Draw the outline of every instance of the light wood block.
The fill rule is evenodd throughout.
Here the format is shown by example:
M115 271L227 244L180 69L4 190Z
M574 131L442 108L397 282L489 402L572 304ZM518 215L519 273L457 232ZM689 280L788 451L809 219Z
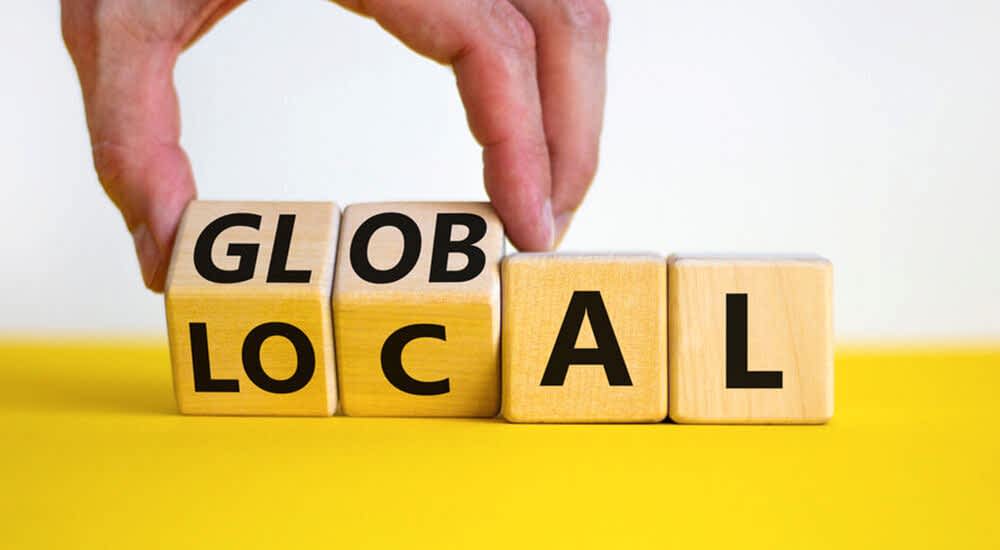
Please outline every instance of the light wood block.
M651 255L591 255L515 254L504 259L502 266L503 292L503 417L512 422L660 422L667 415L667 393L666 266L663 257Z
M669 334L670 418L679 423L771 423L798 424L824 423L833 416L832 264L821 257L676 255L669 258Z
M187 414L330 415L336 410L337 396L330 300L340 213L336 204L325 202L224 202L194 201L187 208L180 225L167 278L165 297L174 386L179 410Z
M343 413L353 416L410 416L493 417L499 410L499 371L500 295L499 262L504 250L503 226L488 203L449 203L375 203L350 205L344 212L333 298L334 325L338 349L338 367Z

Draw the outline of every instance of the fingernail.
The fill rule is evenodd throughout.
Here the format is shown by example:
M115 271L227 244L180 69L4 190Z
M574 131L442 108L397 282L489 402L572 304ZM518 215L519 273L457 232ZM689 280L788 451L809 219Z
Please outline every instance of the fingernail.
M553 215L552 204L550 199L546 199L543 205L541 216L542 218L541 222L546 231L546 235L547 245L546 250L552 250L555 243L555 239L556 235L555 230L555 221Z
M564 238L575 213L571 211L560 214L555 217L555 247L558 247Z
M134 229L132 233L134 244L139 261L144 280L147 285L152 281L159 263L159 249L152 235L145 224L141 224Z

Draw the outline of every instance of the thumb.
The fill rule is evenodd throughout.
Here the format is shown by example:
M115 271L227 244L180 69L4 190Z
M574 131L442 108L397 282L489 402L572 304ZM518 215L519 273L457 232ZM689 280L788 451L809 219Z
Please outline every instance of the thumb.
M185 207L197 195L190 165L184 152L177 144L153 143L121 145L115 142L97 142L93 148L94 161L100 180L108 195L121 212L133 239L144 282L149 289L160 293L164 288L166 274L177 228Z
M197 195L189 159L179 145L180 128L178 103L173 83L173 68L181 49L170 42L144 40L134 32L107 32L65 6L63 14L63 34L80 78L92 146L95 169L105 191L121 212L133 238L145 285L155 291L162 291L177 226L185 206Z

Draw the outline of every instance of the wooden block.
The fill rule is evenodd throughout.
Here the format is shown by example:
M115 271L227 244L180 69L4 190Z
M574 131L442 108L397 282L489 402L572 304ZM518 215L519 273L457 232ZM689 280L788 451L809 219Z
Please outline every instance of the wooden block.
M338 367L343 413L353 416L412 416L495 417L499 408L499 364L500 299L499 262L505 245L502 224L488 203L377 203L349 205L344 212L333 298L334 325L338 349Z
M181 413L197 414L330 415L336 410L337 397L330 301L340 209L328 202L222 202L194 201L187 208L180 225L167 278L165 301L176 397Z
M515 254L504 259L502 266L503 292L503 416L512 422L660 422L667 414L666 266L663 257L650 255L603 255Z
M679 423L774 423L797 424L825 423L833 413L832 265L827 260L817 257L676 255L669 258L669 336L670 418Z

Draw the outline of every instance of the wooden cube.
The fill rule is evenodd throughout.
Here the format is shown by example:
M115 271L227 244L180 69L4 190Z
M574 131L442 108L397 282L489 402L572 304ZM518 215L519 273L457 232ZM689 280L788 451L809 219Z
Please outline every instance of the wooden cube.
M666 266L663 257L650 255L586 255L518 254L507 257L502 263L504 324L502 339L503 417L514 422L660 422L667 415L667 393Z
M329 202L222 202L194 201L188 206L180 224L166 282L165 300L175 392L180 412L194 414L329 415L336 411L337 397L330 301L339 219L339 207Z
M827 260L818 257L676 255L669 258L669 332L670 418L679 423L770 423L801 424L824 423L832 417L833 407L832 266Z
M493 417L499 410L499 368L500 296L499 263L505 245L502 224L488 203L375 203L350 205L344 212L333 298L334 325L338 349L338 367L343 413L353 416L410 416Z

